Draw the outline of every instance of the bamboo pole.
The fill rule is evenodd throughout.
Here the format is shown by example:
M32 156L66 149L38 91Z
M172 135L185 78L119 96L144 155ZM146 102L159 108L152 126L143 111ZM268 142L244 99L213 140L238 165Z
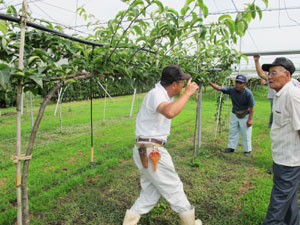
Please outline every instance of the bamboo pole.
M21 162L19 159L16 164L16 176L17 198L17 223L18 225L22 225L22 223L26 224L26 222L22 216L22 199L21 190L22 192L21 185ZM20 157L21 153L21 106L22 98L23 86L20 81L18 85L17 98L17 122L16 143L17 141L16 148L17 146L16 155L18 157ZM18 69L23 71L24 44L25 40L26 19L27 5L27 1L23 0L22 9L21 29L20 43Z
M31 121L32 129L34 125L33 112L32 97L32 92L30 92L30 109L31 117Z
M216 137L219 129L220 132L219 125L220 127L220 120L221 114L222 104L223 92L221 92L220 95L218 107L217 120L217 122L215 132L215 138L214 138L216 141Z
M17 150L16 151L16 156L19 157L20 157L21 153L21 105L22 89L22 85L20 84L18 85L17 94L17 123L16 130L17 128L16 135L16 146ZM18 225L22 225L22 212L21 185L21 161L18 160L16 164L16 181L17 201L17 223Z
M24 93L23 89L24 91L24 86L22 86L21 100L21 115L25 114L24 113L24 109L23 111L24 107Z

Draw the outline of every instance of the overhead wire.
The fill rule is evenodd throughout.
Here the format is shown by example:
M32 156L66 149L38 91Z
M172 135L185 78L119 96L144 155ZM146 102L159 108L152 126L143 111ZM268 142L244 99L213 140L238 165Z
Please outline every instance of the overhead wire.
M57 23L57 21L51 16L39 7L37 4L33 3L32 4L36 7L47 16L51 19Z
M43 1L45 0L30 0L32 1L28 1L27 4L30 3L38 2ZM24 4L22 3L17 3L19 4L15 4L11 5L15 7L16 6L18 6ZM3 10L8 8L8 6L7 6L3 8L0 8L0 10ZM11 0L11 2L12 2L12 1Z
M285 10L287 15L289 19L299 25L300 25L300 23L297 21L291 18L287 10L286 4L286 0L284 0Z
M278 26L280 29L280 19L281 11L279 9L278 14ZM278 0L279 4L279 8L281 8L280 4L280 0Z

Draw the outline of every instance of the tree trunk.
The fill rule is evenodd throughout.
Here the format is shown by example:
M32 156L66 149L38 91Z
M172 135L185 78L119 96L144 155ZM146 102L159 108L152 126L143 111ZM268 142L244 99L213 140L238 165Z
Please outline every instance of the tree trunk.
M26 153L26 156L30 156L32 153L33 148L36 135L46 107L49 101L56 91L64 85L65 85L70 81L66 81L58 83L57 83L49 92L44 99L42 104L41 105L40 109L31 132L30 138L28 146ZM28 225L30 220L29 215L28 193L27 182L28 173L29 165L29 160L25 160L24 163L23 167L22 180L22 194L23 216L23 221L24 225ZM78 80L87 79L91 77L93 77L93 75L82 75L82 74L78 77L73 79Z
M62 85L62 83L58 83L57 85L53 87L44 99L42 103L38 114L33 127L32 130L30 138L28 147L26 152L26 156L30 156L32 153L32 151L37 132L41 121L46 107L48 102L51 98L57 89L59 89ZM27 181L29 165L29 160L25 160L24 163L23 167L22 180L22 193L23 213L23 221L24 225L30 224L29 223L30 219L29 217L29 213L28 194Z

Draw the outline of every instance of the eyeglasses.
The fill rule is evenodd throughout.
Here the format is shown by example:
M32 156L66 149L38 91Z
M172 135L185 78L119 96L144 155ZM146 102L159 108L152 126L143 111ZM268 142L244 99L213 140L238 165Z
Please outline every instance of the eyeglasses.
M275 76L275 75L284 73L287 71L279 71L281 72L274 71L270 71L272 72L268 72L268 76L273 75L271 76Z
M180 80L176 82L179 83L183 84L183 87L185 87L187 83L185 80Z

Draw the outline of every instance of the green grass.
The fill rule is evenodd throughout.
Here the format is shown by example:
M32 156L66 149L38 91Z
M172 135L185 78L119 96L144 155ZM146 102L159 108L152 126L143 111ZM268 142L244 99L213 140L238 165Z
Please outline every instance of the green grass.
M136 100L133 118L129 117L132 96L115 97L115 104L107 98L105 121L103 121L104 99L97 99L93 101L94 150L95 169L90 169L90 103L86 101L63 103L62 108L63 127L61 132L58 114L53 116L55 104L48 105L39 129L30 164L28 178L31 224L95 224L106 225L121 224L126 210L131 207L140 192L139 179L139 174L132 159L132 150L135 140L135 117L145 94L139 94ZM177 171L184 184L185 191L190 201L196 208L196 216L202 219L204 224L217 225L249 224L250 225L261 224L266 213L272 186L272 176L268 173L272 166L268 121L270 110L270 104L266 96L267 89L263 88L254 92L256 103L254 116L253 135L252 141L254 150L251 157L244 157L241 143L235 154L223 154L219 151L227 146L228 134L228 120L226 116L230 115L231 105L230 101L225 100L223 111L223 117L224 125L221 133L214 140L215 134L216 93L209 87L203 95L202 112L202 138L201 153L197 157L195 163L191 163L193 152L193 143L196 103L193 99L189 101L185 108L172 122L171 134L166 146L172 157ZM9 158L15 154L16 119L15 108L1 109L0 126L0 155L1 159L0 164L0 224L14 224L16 216L15 166ZM173 225L180 224L178 215L173 211L165 200L161 199L156 207L149 213L141 218L140 224L145 225ZM22 152L25 153L31 129L30 113L25 111L22 117ZM36 98L34 110L36 116L40 100Z

